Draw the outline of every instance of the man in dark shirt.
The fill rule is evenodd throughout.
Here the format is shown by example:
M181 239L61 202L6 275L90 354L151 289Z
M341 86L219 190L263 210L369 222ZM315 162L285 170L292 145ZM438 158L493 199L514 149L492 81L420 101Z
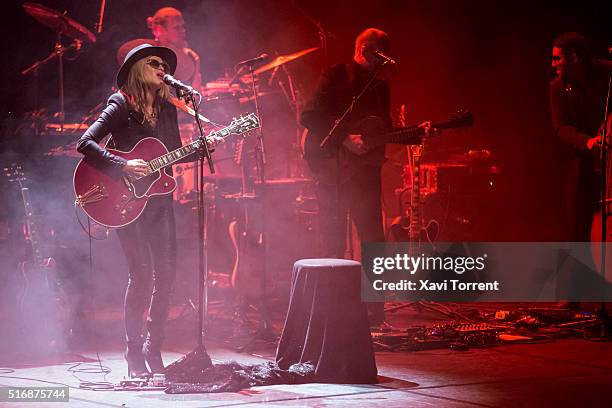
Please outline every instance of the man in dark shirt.
M357 123L369 116L377 116L384 127L391 129L389 84L380 78L389 73L383 67L385 59L377 55L377 51L386 52L390 44L389 36L379 29L368 28L356 37L353 62L331 66L323 75L312 97L301 114L301 124L310 131L304 146L306 159L312 168L321 165L321 160L334 163L333 157L342 149L343 157L351 164L350 176L345 177L336 165L332 164L335 174L313 171L317 180L316 192L319 206L319 218L322 254L327 257L345 258L346 243L351 241L351 236L347 236L348 222L354 222L360 242L383 242L385 238L382 222L381 193L381 169L384 159L384 145L372 148L367 145ZM373 80L369 87L330 138L327 148L323 150L318 146L351 104L353 98L360 94L366 85L378 72L378 77ZM383 322L383 303L370 308L372 324ZM420 125L428 135L432 123L426 122ZM347 257L355 257L351 252Z
M384 241L380 199L380 170L384 157L384 146L368 151L361 134L349 130L352 125L359 120L371 115L380 117L387 125L391 126L390 109L390 95L388 83L376 78L367 92L361 97L357 104L330 141L330 147L327 151L332 157L337 148L341 145L358 159L366 155L371 157L349 180L345 180L336 192L336 178L318 179L317 184L323 255L330 257L344 258L348 213L355 224L359 238L363 241ZM315 147L326 136L336 120L340 117L351 103L352 98L359 94L378 69L381 63L373 53L377 50L386 50L389 45L389 36L381 30L370 28L361 33L356 39L354 60L348 63L332 66L324 73L313 96L302 112L301 122L311 133L310 138L316 138ZM307 153L307 160L313 159Z
M560 201L563 229L562 236L564 241L590 241L590 230L592 218L599 199L599 179L596 169L598 157L598 147L601 143L601 138L595 134L603 119L607 86L606 75L596 70L590 55L588 44L584 37L577 33L569 32L557 37L553 43L552 64L557 76L550 84L550 97L552 120L555 133L559 138L561 150L561 176L562 196Z
M346 111L354 97L359 94L378 69L382 63L373 52L378 50L385 51L389 45L389 36L379 29L370 28L361 33L356 39L354 59L349 63L334 65L324 72L315 92L303 111L301 117L301 123L311 132L306 142L313 146L310 153L307 149L305 159L316 162L316 155L323 154L334 155L341 146L354 155L355 161L369 155L368 160L347 180L336 187L338 180L335 176L317 180L317 196L319 207L319 219L322 254L327 257L344 258L345 247L347 240L347 222L350 218L354 223L360 240L368 242L382 242L385 238L382 225L381 190L381 180L380 171L384 158L384 146L369 151L360 133L350 128L358 121L368 116L378 116L386 125L391 126L389 84L379 79L375 79L329 142L328 149L324 152L318 151L318 145L328 133L337 119ZM382 303L373 309L372 323L380 323L383 319Z

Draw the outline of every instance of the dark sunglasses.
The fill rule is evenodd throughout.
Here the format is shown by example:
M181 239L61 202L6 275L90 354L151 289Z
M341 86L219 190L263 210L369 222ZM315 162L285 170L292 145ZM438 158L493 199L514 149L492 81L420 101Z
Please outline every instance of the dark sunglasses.
M165 61L161 61L154 59L150 59L145 62L149 65L154 69L161 69L166 73L170 73L170 67Z

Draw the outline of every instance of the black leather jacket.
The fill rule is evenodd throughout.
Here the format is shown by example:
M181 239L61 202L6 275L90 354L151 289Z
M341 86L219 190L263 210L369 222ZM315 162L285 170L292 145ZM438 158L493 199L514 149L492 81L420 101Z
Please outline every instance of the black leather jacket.
M87 158L112 171L121 171L127 160L111 153L100 146L99 142L108 135L113 134L108 147L123 151L130 151L137 142L146 137L154 137L161 141L170 152L182 146L178 126L176 108L168 102L164 102L159 113L156 127L152 128L145 122L143 114L129 109L129 105L125 96L119 92L110 96L107 105L96 120L85 132L80 138L77 144L77 150ZM172 174L171 167L167 171Z

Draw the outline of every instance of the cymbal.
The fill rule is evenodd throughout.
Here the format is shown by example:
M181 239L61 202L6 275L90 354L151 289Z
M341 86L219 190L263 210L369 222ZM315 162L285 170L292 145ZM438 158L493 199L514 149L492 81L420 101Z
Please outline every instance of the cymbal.
M49 8L37 3L24 3L23 6L24 10L40 23L65 36L86 42L96 43L96 37L91 31L65 14Z
M311 48L296 52L292 54L278 56L268 63L260 67L254 71L255 74L259 74L267 71L292 61L306 55L319 49L318 47Z

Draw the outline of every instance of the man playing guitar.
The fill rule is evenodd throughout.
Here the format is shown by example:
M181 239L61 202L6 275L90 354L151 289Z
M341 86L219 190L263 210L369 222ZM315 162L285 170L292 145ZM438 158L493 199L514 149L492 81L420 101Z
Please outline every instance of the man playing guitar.
M598 148L601 144L601 137L596 134L604 115L605 100L607 88L607 77L605 72L599 72L594 65L586 39L578 33L568 32L556 38L553 44L552 63L556 76L549 84L552 121L555 133L559 141L561 157L561 176L562 194L560 202L560 218L563 228L562 239L566 241L589 242L590 238L591 219L598 206L600 189L597 171L598 155Z
M384 159L384 145L373 148L368 147L360 131L351 127L365 117L374 116L379 118L386 128L391 128L390 105L390 88L386 81L376 78L359 100L329 143L330 148L323 151L317 147L338 119L351 103L352 99L361 92L385 60L379 57L376 52L386 52L390 43L388 34L376 28L369 28L359 34L356 40L353 62L331 66L323 75L311 99L301 114L301 124L309 130L305 143L305 158L313 169L313 173L320 156L333 156L341 149L350 160L360 163L347 179L339 175L328 177L317 177L317 193L321 231L321 245L325 256L343 258L346 240L347 222L349 215L356 227L360 241L381 242L385 240L382 222L381 193L381 177L380 172ZM383 316L381 304L373 315L372 323L381 323Z

